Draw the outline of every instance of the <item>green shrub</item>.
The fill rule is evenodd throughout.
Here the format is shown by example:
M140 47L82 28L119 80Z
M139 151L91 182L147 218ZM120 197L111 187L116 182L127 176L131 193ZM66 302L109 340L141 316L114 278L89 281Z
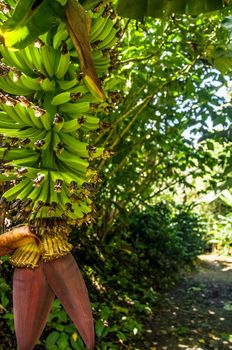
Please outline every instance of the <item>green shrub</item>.
M185 263L189 263L198 255L205 250L206 246L205 237L206 228L201 218L187 207L183 206L175 206L168 204L162 202L154 206L149 206L141 212L134 213L130 220L128 236L132 241L139 254L143 254L155 268L158 267L165 270L171 268L176 268L180 267Z
M232 217L231 213L226 215L218 215L218 220L213 223L212 228L208 237L209 238L209 242L218 253L224 255L231 255L232 253Z

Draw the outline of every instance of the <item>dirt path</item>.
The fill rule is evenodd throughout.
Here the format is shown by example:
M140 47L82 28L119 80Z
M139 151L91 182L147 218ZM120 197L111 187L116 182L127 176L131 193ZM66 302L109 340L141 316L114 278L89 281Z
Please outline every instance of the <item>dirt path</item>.
M186 276L183 282L169 293L165 294L159 304L153 326L153 329L151 334L154 346L149 349L151 350L227 350L232 349L232 258L219 257L214 255L199 256L199 265L197 271Z

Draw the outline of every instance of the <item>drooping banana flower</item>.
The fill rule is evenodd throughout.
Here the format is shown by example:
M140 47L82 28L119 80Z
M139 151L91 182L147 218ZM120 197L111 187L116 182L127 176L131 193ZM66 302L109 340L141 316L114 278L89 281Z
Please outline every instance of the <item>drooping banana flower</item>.
M41 335L44 328L55 296L59 298L69 316L76 326L82 338L88 349L94 349L94 330L92 313L90 303L86 286L76 262L72 255L69 251L72 246L65 240L58 236L60 232L52 237L45 234L40 238L33 234L29 226L21 226L0 235L0 256L11 253L13 253L10 258L11 263L16 266L13 278L13 291L14 319L17 342L20 350L32 350ZM59 223L60 231L64 229L61 220Z

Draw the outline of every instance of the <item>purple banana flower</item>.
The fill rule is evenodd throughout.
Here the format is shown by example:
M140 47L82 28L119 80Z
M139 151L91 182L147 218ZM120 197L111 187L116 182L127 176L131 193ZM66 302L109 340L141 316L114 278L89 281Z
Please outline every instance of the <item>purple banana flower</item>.
M69 316L74 323L88 350L94 350L94 329L93 318L87 289L84 281L77 264L71 252L63 256L48 262L38 259L37 267L33 268L29 267L16 267L14 272L13 281L13 294L14 316L15 327L17 342L19 350L32 350L40 337L46 324L49 313L55 296L59 298ZM35 243L38 239L31 233L21 227L0 236L0 256L11 252L18 247L26 246L30 246L33 238ZM32 250L28 253L32 255Z

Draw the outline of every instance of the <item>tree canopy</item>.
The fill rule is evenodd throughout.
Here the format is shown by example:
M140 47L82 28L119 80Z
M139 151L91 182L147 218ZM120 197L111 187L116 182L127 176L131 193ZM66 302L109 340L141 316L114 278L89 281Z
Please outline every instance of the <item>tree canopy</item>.
M143 205L157 199L161 195L170 191L176 192L180 188L192 188L197 178L211 174L210 186L217 187L220 183L229 186L231 179L230 167L231 161L231 105L229 96L226 92L232 62L228 56L228 66L225 62L226 49L229 43L229 34L222 21L230 22L228 9L212 16L202 15L195 17L184 15L176 15L163 19L146 19L145 23L136 27L135 22L125 23L126 29L120 48L120 60L116 61L117 71L105 83L113 86L122 102L104 119L112 124L110 131L98 137L96 142L103 142L113 153L113 158L101 163L103 182L100 192L99 205L104 214L110 232L109 217L113 220L114 215L121 215L125 210L132 213L135 207ZM221 48L221 56L214 56Z

